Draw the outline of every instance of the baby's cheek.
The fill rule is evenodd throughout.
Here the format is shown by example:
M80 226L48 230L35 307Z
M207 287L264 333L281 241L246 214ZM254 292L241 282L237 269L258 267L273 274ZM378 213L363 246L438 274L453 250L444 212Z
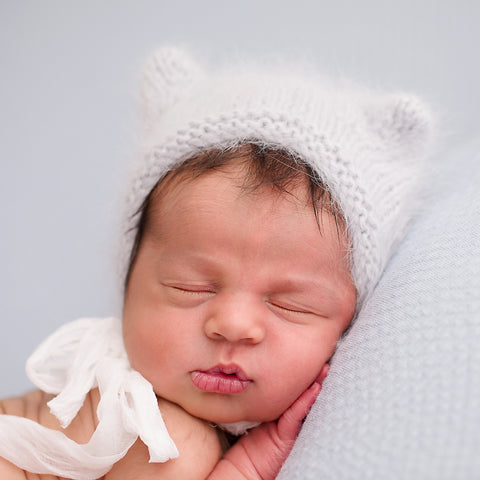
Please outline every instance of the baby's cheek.
M300 375L298 371L293 370L284 372L282 380L271 384L269 389L262 395L262 401L257 403L257 408L261 410L263 416L262 421L268 421L275 420L294 403L303 392L309 388L320 371L320 367L307 375Z
M146 366L149 364L152 352L151 338L150 340L147 334L146 336L140 326L134 327L127 324L124 330L124 341L125 347L130 363L134 369L143 374L145 373Z

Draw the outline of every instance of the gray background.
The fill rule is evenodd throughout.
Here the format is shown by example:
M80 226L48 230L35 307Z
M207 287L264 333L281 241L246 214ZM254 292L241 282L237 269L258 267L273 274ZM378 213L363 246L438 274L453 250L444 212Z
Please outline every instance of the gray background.
M234 56L263 57L283 55L311 57L325 72L340 73L378 87L415 91L434 105L441 120L441 137L445 145L459 144L479 131L480 69L478 60L480 1L386 1L378 0L294 1L132 1L0 0L0 213L2 233L0 239L0 397L20 393L31 387L24 373L24 363L32 349L61 323L83 316L118 315L120 303L114 266L119 196L135 144L135 92L140 64L151 49L165 43L184 45L212 64Z

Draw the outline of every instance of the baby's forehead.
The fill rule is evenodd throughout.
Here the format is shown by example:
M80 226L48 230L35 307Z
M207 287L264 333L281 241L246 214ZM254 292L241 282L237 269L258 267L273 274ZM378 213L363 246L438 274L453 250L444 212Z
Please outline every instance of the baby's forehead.
M178 178L169 182L166 191L159 186L159 194L153 198L145 231L146 236L160 244L175 237L175 246L189 242L192 235L195 241L189 244L189 251L199 250L202 239L206 236L205 232L214 232L213 241L218 241L220 246L236 243L239 239L247 237L253 231L248 244L252 251L260 251L266 245L275 245L275 251L293 260L301 254L311 259L319 257L319 249L327 251L330 256L336 256L340 250L339 263L345 271L345 258L350 246L343 226L329 211L321 211L318 218L313 207L309 188L305 179L280 190L269 184L254 189L242 187L244 172L243 165L229 164L225 169L210 171L194 178ZM213 243L211 237L204 243L209 246ZM266 258L271 253L267 249L265 253Z

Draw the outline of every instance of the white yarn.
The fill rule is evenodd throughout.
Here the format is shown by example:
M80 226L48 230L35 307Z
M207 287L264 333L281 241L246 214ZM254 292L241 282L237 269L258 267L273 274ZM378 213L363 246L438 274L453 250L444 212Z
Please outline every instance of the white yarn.
M177 448L167 432L151 384L130 366L124 347L120 320L114 318L100 319L85 318L64 325L40 345L27 362L27 373L34 384L45 392L57 395L48 405L63 427L68 426L83 404L86 394L92 389L98 387L101 395L97 410L98 426L87 444L79 444L69 439L61 432L46 428L28 419L7 415L0 415L0 456L29 472L41 474L48 474L79 480L95 480L108 472L114 464L122 458L139 436L148 447L151 462L163 462L178 456Z
M271 147L284 149L300 157L314 168L327 186L344 215L352 246L351 267L360 306L373 289L394 247L402 237L416 208L415 188L429 148L432 126L429 110L416 97L404 94L378 94L349 86L339 86L322 78L278 69L268 72L245 66L217 71L208 75L183 51L173 48L162 48L154 53L145 66L142 96L144 103L144 126L140 152L130 185L124 224L124 242L121 248L122 279L125 275L137 228L139 209L148 194L165 174L193 155L212 148L224 148L244 142L252 142Z

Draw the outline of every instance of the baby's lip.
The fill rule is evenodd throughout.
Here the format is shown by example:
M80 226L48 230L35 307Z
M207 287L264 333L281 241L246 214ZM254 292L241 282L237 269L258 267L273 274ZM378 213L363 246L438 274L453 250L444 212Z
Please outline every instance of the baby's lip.
M251 381L241 368L235 364L230 364L226 365L220 364L204 372L213 375L222 375L236 376L239 380L244 381Z
M197 388L204 391L215 393L233 394L240 393L246 390L252 381L238 365L234 364L223 365L222 363L206 370L197 370L192 372L191 375L192 381Z

